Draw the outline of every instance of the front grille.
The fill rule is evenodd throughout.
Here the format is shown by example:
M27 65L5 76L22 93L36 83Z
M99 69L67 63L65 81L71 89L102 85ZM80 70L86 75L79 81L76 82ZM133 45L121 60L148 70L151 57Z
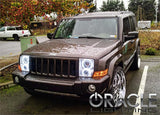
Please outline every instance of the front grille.
M75 71L78 69L76 69L77 65L76 60L70 60L60 59L44 58L31 57L30 70L32 74L43 75L47 76L60 77L65 77L74 78L78 75L75 75L79 72Z

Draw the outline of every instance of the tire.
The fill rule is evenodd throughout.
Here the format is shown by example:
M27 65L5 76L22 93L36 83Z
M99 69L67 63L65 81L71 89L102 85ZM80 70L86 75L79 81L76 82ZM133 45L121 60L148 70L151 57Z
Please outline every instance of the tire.
M14 36L13 34L14 41L19 41L19 38L17 34L15 34Z
M141 58L140 57L140 47L139 45L135 54L133 64L132 62L131 68L132 70L136 70L140 69Z
M113 97L112 101L111 101L114 108L120 108L122 105L122 103L118 103L121 101L125 99L126 93L126 81L125 74L122 68L123 67L118 66L114 71L112 80L111 84L111 88L109 92Z
M8 38L3 38L3 40L6 40Z

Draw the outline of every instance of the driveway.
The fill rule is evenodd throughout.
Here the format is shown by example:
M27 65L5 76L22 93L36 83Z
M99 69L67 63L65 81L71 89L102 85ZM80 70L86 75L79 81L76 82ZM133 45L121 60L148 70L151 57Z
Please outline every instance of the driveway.
M6 57L18 55L22 52L21 51L20 42L18 41L4 41L0 40L0 57Z
M1 40L0 41L0 58L5 57L13 56L18 55L21 53L21 46L20 41L6 40L7 41ZM39 44L40 43L41 43L47 40L50 40L46 37L48 36L38 36L36 37Z

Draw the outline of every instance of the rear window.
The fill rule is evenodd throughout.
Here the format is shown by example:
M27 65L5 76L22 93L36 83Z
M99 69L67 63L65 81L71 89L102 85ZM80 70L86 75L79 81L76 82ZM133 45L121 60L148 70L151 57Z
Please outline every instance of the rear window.
M21 27L16 27L16 30L23 30L23 28Z

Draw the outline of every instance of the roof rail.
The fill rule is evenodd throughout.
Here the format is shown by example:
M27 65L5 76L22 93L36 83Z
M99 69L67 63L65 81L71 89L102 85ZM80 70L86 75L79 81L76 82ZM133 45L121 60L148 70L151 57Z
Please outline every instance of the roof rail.
M133 13L130 11L121 11L120 14Z

